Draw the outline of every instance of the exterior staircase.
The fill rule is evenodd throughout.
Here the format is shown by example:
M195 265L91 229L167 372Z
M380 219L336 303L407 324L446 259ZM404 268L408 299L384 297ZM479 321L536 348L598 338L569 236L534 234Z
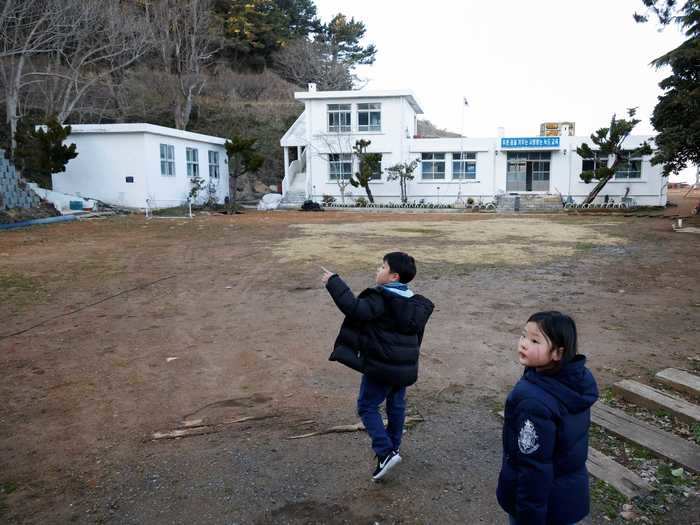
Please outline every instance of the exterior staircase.
M496 196L496 207L498 212L506 213L511 212L555 212L563 210L561 198L559 195L552 195L530 194L508 194Z
M284 209L299 209L306 199L306 195L305 186L306 176L304 172L294 174L291 183L284 193L283 198L280 203L279 208Z

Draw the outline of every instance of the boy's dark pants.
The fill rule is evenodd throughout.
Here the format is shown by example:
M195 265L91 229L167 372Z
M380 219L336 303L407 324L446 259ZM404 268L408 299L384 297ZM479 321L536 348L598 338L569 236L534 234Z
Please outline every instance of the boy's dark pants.
M377 456L382 457L400 448L405 416L405 401L406 387L398 387L380 383L372 380L363 374L357 404L358 413L372 441L372 448ZM379 407L385 400L388 424L385 429Z

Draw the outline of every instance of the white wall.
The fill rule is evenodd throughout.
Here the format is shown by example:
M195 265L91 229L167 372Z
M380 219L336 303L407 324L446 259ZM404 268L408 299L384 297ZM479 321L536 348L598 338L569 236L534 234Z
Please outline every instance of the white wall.
M207 150L219 151L220 177L216 192L218 202L222 202L228 194L228 169L225 150L222 145L142 132L132 133L73 133L66 139L66 143L76 143L78 156L67 164L66 172L53 175L53 187L57 191L100 200L106 203L135 208L145 208L147 199L173 204L184 201L188 196L191 185L187 176L185 147L198 148L200 176L208 183L209 178L208 157ZM162 176L160 172L160 147L161 143L174 145L175 149L176 176L172 177ZM205 189L197 200L207 198ZM126 177L133 177L133 183L126 182Z
M407 144L414 131L413 117L414 112L404 97L382 97L380 98L364 98L355 100L337 99L307 100L305 105L307 140L310 145L307 149L307 173L308 181L307 192L319 197L324 194L339 195L339 188L335 181L329 180L328 153L351 153L353 146L357 140L363 139L372 141L367 151L371 153L382 153L382 170L405 160L401 152L408 152ZM327 104L351 104L352 124L352 131L341 133L327 133ZM381 132L357 131L357 103L381 103ZM372 183L371 189L378 198L378 202L385 200L398 201L399 189L398 183L385 183L386 174L383 174L383 182ZM363 188L347 188L355 196L366 195Z
M207 195L207 186L209 182L208 150L219 151L219 181L213 180L216 191L217 202L222 203L228 194L228 169L226 153L224 146L214 144L158 135L146 134L145 141L145 196L155 202L172 201L182 201L188 197L191 186L187 174L186 147L198 149L199 176L205 181L205 187L196 199L198 203L205 202ZM175 176L162 176L160 170L160 144L174 145L175 154Z
M142 170L145 157L145 139L143 133L103 134L71 134L64 142L76 144L78 156L67 163L66 172L52 175L53 189L58 192L78 195L82 197L96 199L112 204L137 207L145 207L145 182ZM127 176L134 176L134 184L129 184L124 181Z
M415 139L415 113L405 97L383 97L379 98L337 99L312 99L305 102L305 120L307 151L306 193L318 201L324 193L340 197L338 183L329 178L328 153L350 153L356 140L363 139L372 140L367 152L382 153L382 180L371 182L370 187L376 202L400 202L400 189L398 181L387 182L386 168L401 162L408 162L426 152L445 153L446 176L444 180L422 180L420 164L414 173L415 178L407 184L408 201L424 200L431 202L451 203L457 199L459 193L464 200L471 197L476 201L489 202L498 194L506 191L508 151L547 151L551 152L549 194L561 194L564 199L570 196L576 201L581 202L594 187L594 183L587 184L580 180L582 161L575 148L589 138L560 136L560 147L552 149L540 148L500 148L500 137L486 138L457 138ZM618 203L629 186L629 196L641 205L665 205L667 179L661 176L662 166L652 166L647 156L642 162L642 179L633 180L612 179L597 198L602 201L607 195ZM382 106L382 132L357 132L357 103L380 102ZM327 133L327 104L351 104L352 131L345 133ZM452 179L452 152L476 152L476 181ZM650 137L636 136L628 138L626 149L634 149ZM366 196L365 189L348 186L345 191L355 197ZM358 168L354 160L353 173Z

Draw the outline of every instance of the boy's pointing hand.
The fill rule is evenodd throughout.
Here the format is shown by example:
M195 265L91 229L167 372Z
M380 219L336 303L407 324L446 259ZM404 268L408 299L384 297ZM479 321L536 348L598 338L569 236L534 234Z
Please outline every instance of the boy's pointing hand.
M323 272L323 274L321 278L322 283L325 285L328 281L335 273L330 271L324 267L322 265L321 268Z

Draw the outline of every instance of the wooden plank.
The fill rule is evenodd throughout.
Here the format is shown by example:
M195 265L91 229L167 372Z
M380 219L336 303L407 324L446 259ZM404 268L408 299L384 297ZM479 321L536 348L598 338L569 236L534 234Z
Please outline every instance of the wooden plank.
M679 419L690 424L694 424L700 422L700 407L694 404L688 402L683 399L677 398L638 382L630 380L623 380L613 384L613 390L626 400L641 406L655 410L663 410L668 412Z
M672 368L668 368L658 372L655 376L656 380L676 390L691 394L700 398L700 376L698 376L682 370Z
M611 485L621 493L630 499L637 496L643 496L649 493L652 489L651 485L645 480L632 471L596 449L589 446L588 453L588 458L586 464L588 470L591 475ZM504 412L499 410L498 414L502 419L504 416Z
M598 401L591 410L591 418L594 423L606 429L622 438L642 446L662 457L669 459L683 466L696 473L700 473L700 447L688 441L667 432L663 431L622 411L611 407Z
M631 499L637 496L643 496L649 493L652 489L651 485L645 480L635 473L594 448L589 447L588 458L586 465L591 475L606 482L615 488L621 493Z

